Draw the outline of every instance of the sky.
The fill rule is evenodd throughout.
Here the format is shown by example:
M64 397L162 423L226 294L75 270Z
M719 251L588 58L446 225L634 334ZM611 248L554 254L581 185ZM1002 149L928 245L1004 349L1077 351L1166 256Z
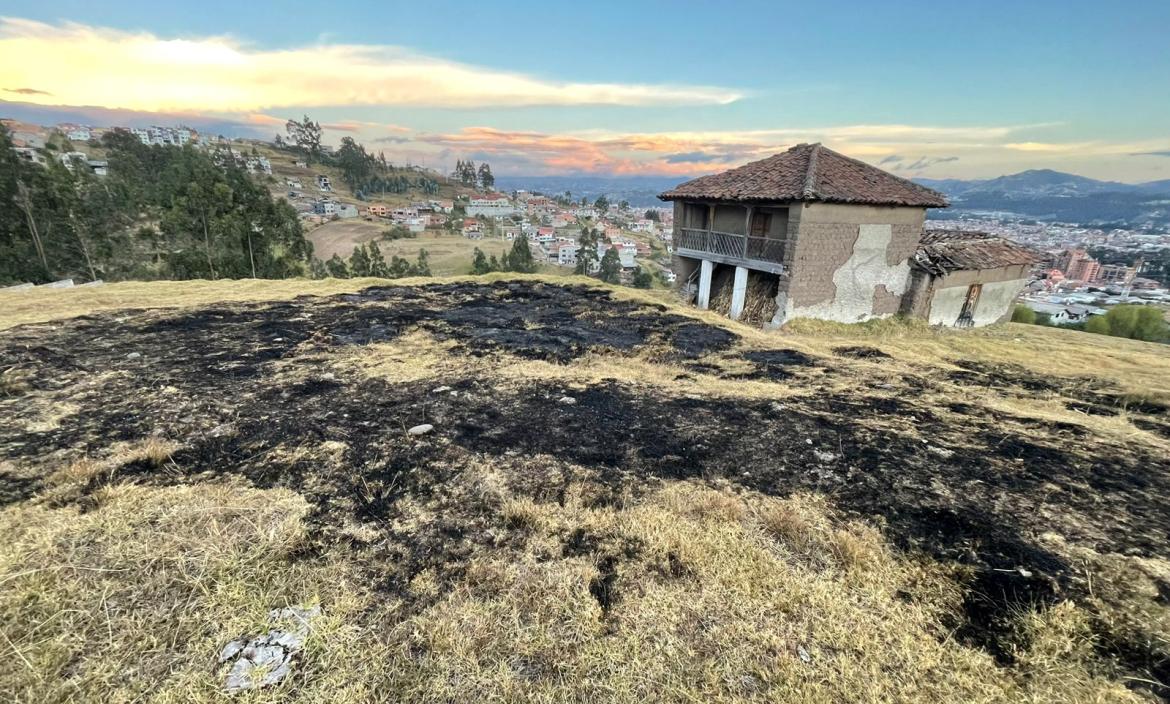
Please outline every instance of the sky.
M1129 183L1170 178L1170 3L1165 0L975 2L826 0L820 3L771 1L577 2L278 2L205 0L189 3L4 0L0 5L0 116L39 122L140 125L181 123L234 136L274 137L288 119L308 115L324 125L329 144L349 135L392 160L449 170L459 158L489 161L497 174L700 175L761 158L798 143L814 141L908 177L987 178L1031 168L1050 168Z

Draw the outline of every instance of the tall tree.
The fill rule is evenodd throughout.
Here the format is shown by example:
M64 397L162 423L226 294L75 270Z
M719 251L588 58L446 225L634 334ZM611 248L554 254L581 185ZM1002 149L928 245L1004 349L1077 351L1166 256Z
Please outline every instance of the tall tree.
M481 187L486 190L489 190L494 188L495 181L490 166L486 161L480 165L478 172L478 180Z
M359 245L353 251L349 260L349 270L352 277L367 277L371 275L370 264L370 260L365 245Z
M479 275L485 274L493 271L486 256L477 246L474 250L472 262L472 274Z
M413 275L427 277L431 276L432 274L429 264L429 252L424 248L420 248L418 252L413 274Z
M528 243L527 237L520 236L515 239L512 247L505 257L505 269L509 271L521 273L531 273L536 271L537 266Z
M578 274L589 275L598 269L599 258L597 246L600 240L600 234L596 229L586 226L581 229L578 239L579 248L577 255L577 261L574 273Z
M319 158L321 151L322 129L319 122L315 122L307 115L300 121L289 119L286 124L286 130L292 143L299 150L305 154L307 163L311 163Z
M603 281L609 283L618 283L620 280L621 267L620 258L616 247L610 247L605 253L600 262L599 273L599 278Z
M335 278L350 278L348 267L343 259L339 255L335 253L325 264L326 269L330 277Z
M377 243L372 241L367 244L367 256L368 256L370 276L384 278L388 277L388 266L384 257Z

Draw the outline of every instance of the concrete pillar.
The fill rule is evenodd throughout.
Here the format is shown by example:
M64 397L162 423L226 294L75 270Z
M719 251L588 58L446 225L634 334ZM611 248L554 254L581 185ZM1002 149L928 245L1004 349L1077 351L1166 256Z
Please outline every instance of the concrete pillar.
M699 286L696 303L698 308L706 310L709 306L709 302L714 264L711 260L702 259L699 281Z
M742 314L745 302L748 282L748 269L746 268L737 266L735 270L731 303L729 311L729 317L734 320L738 320Z

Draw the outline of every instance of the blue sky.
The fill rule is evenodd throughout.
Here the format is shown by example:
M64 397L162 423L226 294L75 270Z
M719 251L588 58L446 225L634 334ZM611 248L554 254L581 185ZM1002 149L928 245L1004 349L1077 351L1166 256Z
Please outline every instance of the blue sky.
M934 2L510 3L261 3L31 2L10 0L0 12L0 98L0 115L29 109L14 102L110 108L138 121L158 112L240 123L238 131L273 132L284 118L306 112L335 127L330 137L351 133L402 159L441 165L460 156L491 160L500 172L698 173L764 155L799 141L814 140L909 175L983 177L1034 167L1064 169L1102 178L1132 181L1170 178L1170 157L1137 155L1170 150L1170 2L987 2L960 4ZM203 69L178 75L190 91L160 89L153 71L174 60ZM121 52L130 40L166 44L166 52L138 52L107 64L90 58ZM92 44L94 54L65 62L12 60Z

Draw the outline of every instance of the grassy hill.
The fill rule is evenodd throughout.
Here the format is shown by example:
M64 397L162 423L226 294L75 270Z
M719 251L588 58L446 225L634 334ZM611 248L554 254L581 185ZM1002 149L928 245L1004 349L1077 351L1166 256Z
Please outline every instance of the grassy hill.
M304 188L305 195L311 198L322 195L315 186L316 175L326 175L330 177L333 197L342 202L358 204L365 203L384 203L396 207L416 201L433 199L452 200L459 196L474 194L474 190L453 182L445 175L430 171L425 172L439 183L439 194L427 194L419 190L400 194L390 193L385 194L375 193L366 194L365 201L358 201L345 182L340 169L319 163L306 166L296 166L305 158L292 151L277 149L270 143L253 140L237 140L232 143L233 148L249 153L254 147L260 155L269 159L272 169L274 182L269 186L276 197L287 196L286 179L298 180ZM407 167L394 167L400 171L407 171Z
M236 701L1106 702L1156 700L1170 675L1170 517L1170 359L1164 347L1029 325L954 332L892 321L854 327L806 322L768 333L675 304L666 294L602 287L585 278L492 277L437 280L130 283L89 289L0 293L0 584L0 694L7 700L224 701L224 645L272 629L272 608L319 606L287 678Z

